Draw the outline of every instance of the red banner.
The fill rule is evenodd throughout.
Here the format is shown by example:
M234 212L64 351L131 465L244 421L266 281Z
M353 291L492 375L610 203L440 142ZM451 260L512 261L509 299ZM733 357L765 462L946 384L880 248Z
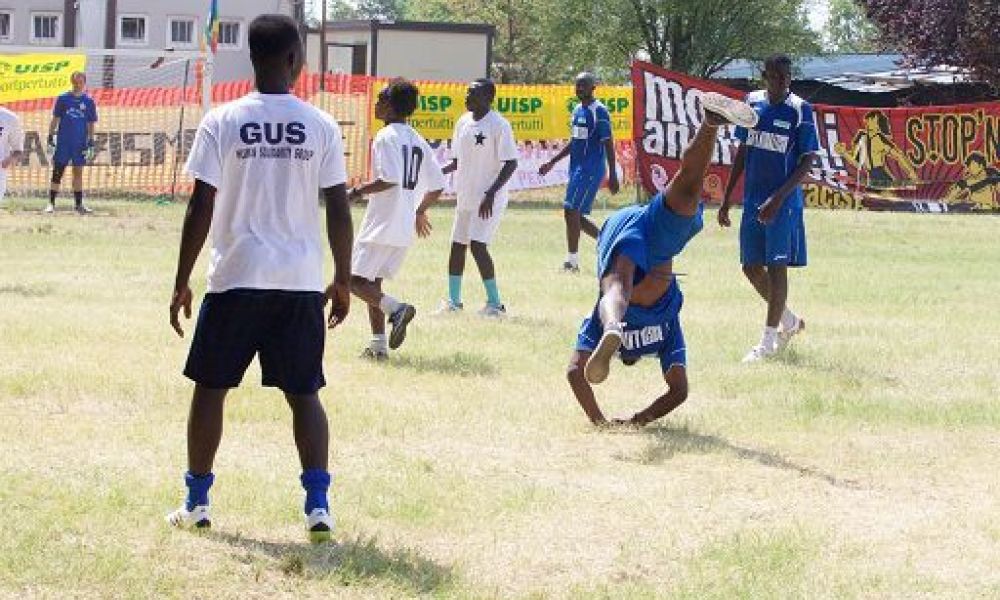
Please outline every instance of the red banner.
M1000 212L1000 102L914 108L874 109L821 105L813 105L820 147L818 163L803 186L806 204L811 207L932 212ZM700 97L703 91L714 91L739 99L745 94L715 83L680 74L638 61L631 67L634 90L633 136L636 150L636 164L643 187L651 194L663 188L679 167L681 153L703 119ZM720 202L738 145L733 126L721 127L713 161L703 187L709 201ZM738 187L732 200L739 202L743 192Z

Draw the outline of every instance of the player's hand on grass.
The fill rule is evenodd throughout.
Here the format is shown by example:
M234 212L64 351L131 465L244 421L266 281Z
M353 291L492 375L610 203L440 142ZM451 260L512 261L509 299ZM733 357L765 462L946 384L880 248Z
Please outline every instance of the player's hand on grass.
M495 192L487 191L484 196L484 198L479 207L479 217L485 220L490 219L493 213L493 207L495 199Z
M192 309L191 307L193 296L191 289L187 284L174 290L170 304L170 324L179 337L184 337L184 332L181 326L179 318L179 313L183 307L185 319L191 319Z
M349 312L350 304L350 285L347 283L341 283L335 281L328 286L325 292L326 299L330 306L330 312L327 323L329 329L335 328L345 320Z
M731 226L731 222L729 214L730 208L730 204L728 200L724 200L718 211L717 217L719 225L723 227L727 228Z
M427 213L419 212L416 215L416 231L419 237L426 238L430 236L432 231L432 226L430 221L426 214Z
M773 221L776 216L781 204L780 200L773 196L765 201L760 207L758 213L758 221L763 224L766 225Z
M552 170L553 166L551 162L544 162L539 168L538 172L540 176L545 176Z

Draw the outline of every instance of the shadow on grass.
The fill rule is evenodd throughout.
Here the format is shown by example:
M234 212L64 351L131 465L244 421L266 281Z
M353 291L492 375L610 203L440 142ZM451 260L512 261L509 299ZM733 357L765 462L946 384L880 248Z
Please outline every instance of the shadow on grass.
M498 374L497 368L483 356L462 352L455 352L451 354L435 356L394 355L384 364L390 368L410 369L419 373L436 373L461 377L494 376Z
M223 542L253 558L262 559L287 576L333 580L342 585L388 584L403 588L415 594L430 594L444 590L455 582L456 576L452 568L438 563L411 549L381 549L376 538L358 537L340 542L314 545L306 542L299 543L266 541L214 530L205 534L210 539Z
M617 456L619 460L649 465L662 464L677 454L709 454L713 453L728 454L744 460L755 462L763 466L789 471L805 477L816 478L836 487L855 490L862 489L861 484L854 480L841 478L812 467L795 463L776 453L738 445L719 436L692 431L688 426L680 427L665 425L642 429L639 432L652 438L652 443L636 456Z
M34 298L46 296L52 293L51 287L47 286L36 286L21 284L0 284L0 295L11 295L29 298Z
M827 374L833 374L840 378L853 387L861 387L867 379L875 380L881 383L895 385L899 383L898 378L876 371L867 369L857 365L847 365L831 360L827 361L819 360L814 356L797 352L794 348L788 348L786 351L772 358L773 361L796 367Z

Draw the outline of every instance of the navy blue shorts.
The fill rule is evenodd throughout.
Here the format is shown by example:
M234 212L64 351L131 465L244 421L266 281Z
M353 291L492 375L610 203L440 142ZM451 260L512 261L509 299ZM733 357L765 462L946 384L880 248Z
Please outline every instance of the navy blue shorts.
M570 172L564 203L564 209L579 211L582 215L590 215L593 203L603 181L605 174L604 170L588 170L578 167Z
M258 355L262 373L262 385L270 387L277 387L284 392L297 395L314 393L325 385L322 363L326 333L326 325L323 312L325 298L322 293L245 289L238 289L206 294L200 309L184 374L201 386L217 389L238 387L249 364Z
M53 156L53 163L55 167L64 167L68 165L77 166L85 166L87 162L85 154L87 149L86 146L79 146L59 145L58 143Z

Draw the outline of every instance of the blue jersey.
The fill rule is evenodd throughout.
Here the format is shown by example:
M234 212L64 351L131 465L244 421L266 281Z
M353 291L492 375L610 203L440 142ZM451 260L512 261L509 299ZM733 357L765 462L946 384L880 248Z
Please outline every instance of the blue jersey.
M666 372L673 365L686 366L686 347L679 319L679 315L683 302L683 298L675 277L666 292L653 306L645 307L631 305L627 308L624 318L622 345L619 351L620 358L629 363L644 356L656 355L659 359L662 371ZM576 349L582 351L593 352L602 334L602 328L597 304L590 317L584 320L578 335Z
M76 96L71 92L66 92L57 98L53 111L53 116L60 119L57 135L57 148L61 148L71 152L84 150L88 142L87 125L98 120L95 102L86 94Z
M595 100L586 106L582 104L576 106L573 112L571 122L570 155L570 171L582 170L587 173L601 173L602 178L606 167L605 142L612 138L610 114L604 105Z
M676 214L667 205L663 194L659 193L649 200L649 204L626 207L612 214L604 223L598 237L598 276L603 277L610 268L614 257L619 254L627 255L636 266L635 282L641 280L649 270L658 265L672 260L703 227L703 205L699 205L697 212L689 217Z
M814 114L811 105L791 92L780 104L771 104L765 89L749 93L746 100L758 114L758 124L752 129L737 127L736 136L747 148L745 168L744 203L750 206L759 206L785 183L798 165L802 156L819 150ZM797 187L784 201L793 208L802 208L803 200L801 187Z

